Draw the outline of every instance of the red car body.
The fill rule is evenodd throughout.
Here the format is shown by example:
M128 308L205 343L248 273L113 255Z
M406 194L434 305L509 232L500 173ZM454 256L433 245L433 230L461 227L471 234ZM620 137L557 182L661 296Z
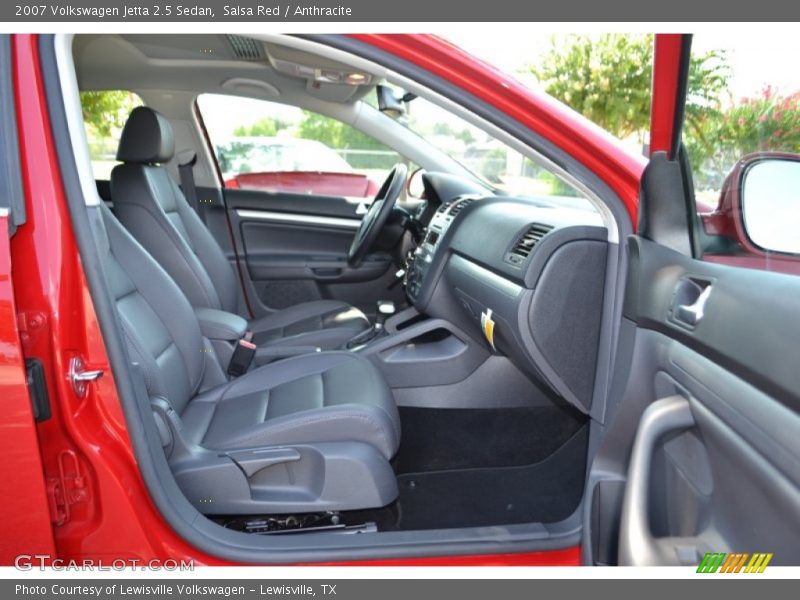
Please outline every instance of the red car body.
M338 173L313 171L276 171L272 172L240 173L224 182L225 187L231 189L247 189L263 191L277 191L300 194L313 193L318 195L339 196L358 198L372 198L378 191L378 185L366 176L358 173Z
M169 527L149 498L134 457L99 326L85 280L67 208L46 102L36 35L16 35L12 38L17 119L28 222L10 239L4 234L0 240L0 384L4 401L4 415L0 423L0 476L6 484L7 519L0 540L0 564L11 565L18 554L45 554L65 560L159 559L194 560L196 564L225 564L188 544ZM645 165L644 158L626 152L611 136L545 94L534 91L440 38L424 35L361 35L354 37L408 61L448 81L513 118L521 128L529 128L584 164L621 198L635 227L641 174ZM404 565L580 565L579 547L562 550L513 554L402 559L359 564ZM674 89L680 47L679 36L659 36L656 46L655 113L672 114L661 103L660 89ZM24 357L38 357L44 365L53 418L36 424L26 383ZM69 359L80 355L88 369L103 369L106 374L82 400L76 397L66 376ZM652 137L654 151L667 147L672 134L670 117ZM0 215L2 231L7 231L7 215Z

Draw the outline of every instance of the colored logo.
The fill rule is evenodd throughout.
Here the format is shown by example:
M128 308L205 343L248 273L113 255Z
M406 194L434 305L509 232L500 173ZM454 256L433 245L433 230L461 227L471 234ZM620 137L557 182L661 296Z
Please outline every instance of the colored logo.
M706 553L697 569L696 573L763 573L773 556L773 553Z

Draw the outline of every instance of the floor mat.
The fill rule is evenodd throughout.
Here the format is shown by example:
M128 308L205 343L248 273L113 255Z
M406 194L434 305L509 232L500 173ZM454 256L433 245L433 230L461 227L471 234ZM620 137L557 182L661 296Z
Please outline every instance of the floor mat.
M467 469L405 474L398 477L400 493L397 503L397 521L391 524L383 522L381 529L415 530L498 525L537 522L556 522L568 517L578 506L583 493L588 433L588 427L584 426L550 456L535 464L511 467Z
M558 449L586 423L586 417L570 407L553 405L527 408L487 409L441 409L406 407L399 407L402 429L402 443L393 464L397 474L448 470L530 465L541 461Z

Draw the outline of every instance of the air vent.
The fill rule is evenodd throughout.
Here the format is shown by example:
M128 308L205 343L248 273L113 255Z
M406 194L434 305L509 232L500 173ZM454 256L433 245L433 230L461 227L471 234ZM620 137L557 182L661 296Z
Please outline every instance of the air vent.
M533 223L517 241L506 256L506 261L515 264L521 264L531 253L536 244L549 232L554 228L548 225Z
M264 58L264 54L262 44L254 39L235 35L226 35L236 57L243 60L259 60Z
M456 200L451 206L450 210L448 211L448 215L453 219L463 208L477 200L477 198L469 197Z

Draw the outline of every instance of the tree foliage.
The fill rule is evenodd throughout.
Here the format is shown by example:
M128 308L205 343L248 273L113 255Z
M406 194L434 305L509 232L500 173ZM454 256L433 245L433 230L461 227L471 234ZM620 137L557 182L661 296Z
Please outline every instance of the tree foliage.
M529 67L548 93L562 101L618 137L623 138L635 135L642 141L650 123L650 117L653 41L652 35L574 35L559 39L553 38L551 50L540 64ZM725 51L711 51L691 58L687 90L686 119L684 141L694 166L698 169L715 151L717 142L709 126L723 118L722 102L730 77Z
M544 86L545 91L573 108L605 129L622 138L639 133L646 129L649 123L650 87L652 68L652 36L606 35L572 35L561 38L552 38L550 50L540 64L529 66L530 70Z
M718 171L729 168L745 154L757 151L779 151L796 152L800 151L800 92L787 96L780 95L771 86L767 86L755 97L741 99L715 118L704 123L705 134L709 141L707 157Z
M290 128L291 124L278 118L264 117L248 125L241 125L235 128L233 132L235 137L274 137L281 131Z
M454 129L450 124L442 122L436 122L432 128L432 133L435 135L442 135L451 137L462 141L467 145L475 142L475 139L471 131L465 127L459 131Z
M387 146L356 129L340 121L309 111L303 111L303 117L298 126L298 137L319 141L334 149L385 150L390 150Z
M90 136L105 138L118 136L130 112L137 106L142 104L141 99L134 93L121 90L111 91L83 91L80 95L84 121Z

